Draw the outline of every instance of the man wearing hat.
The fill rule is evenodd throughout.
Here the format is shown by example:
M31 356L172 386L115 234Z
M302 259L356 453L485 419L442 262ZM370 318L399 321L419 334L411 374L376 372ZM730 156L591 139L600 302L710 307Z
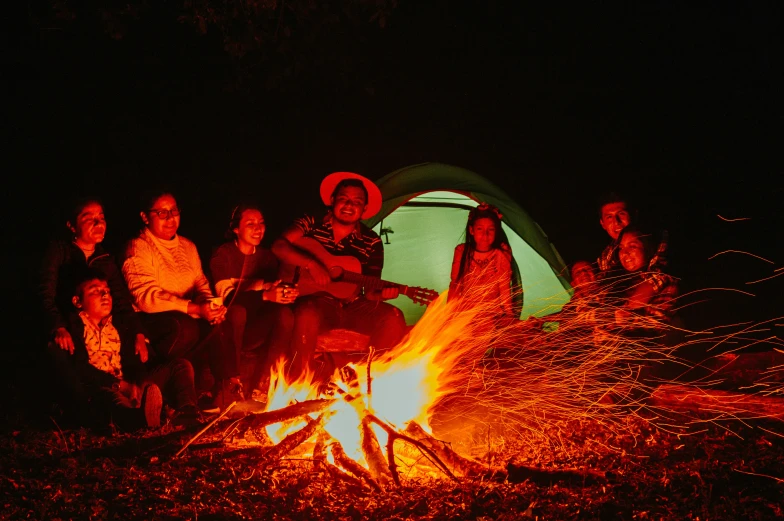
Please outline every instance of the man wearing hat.
M328 287L332 280L326 266L311 253L295 246L303 238L315 239L331 256L351 256L359 261L362 275L380 278L384 261L383 242L377 234L360 221L374 216L381 209L382 197L379 189L372 181L358 174L347 172L336 172L329 175L322 181L320 191L322 200L329 210L321 220L308 215L296 220L272 245L272 252L285 264L299 268L300 273L320 286ZM295 310L295 322L289 366L289 376L295 378L307 369L315 370L313 358L319 333L334 328L344 328L370 336L370 344L378 351L390 350L402 339L406 327L402 312L394 306L382 301L397 298L398 288L385 288L381 290L367 290L347 298L339 298L325 290L298 299Z

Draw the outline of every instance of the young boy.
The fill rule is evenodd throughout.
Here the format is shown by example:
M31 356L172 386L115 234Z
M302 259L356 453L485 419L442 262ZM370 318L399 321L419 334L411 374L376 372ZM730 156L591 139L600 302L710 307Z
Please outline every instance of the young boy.
M56 370L64 387L65 399L81 419L90 422L107 419L124 429L131 430L142 427L156 427L160 426L163 401L161 389L171 390L173 404L177 411L175 423L184 424L198 421L193 369L188 360L178 359L149 368L143 366L134 341L137 332L129 320L114 320L112 313L112 298L106 278L97 271L87 269L76 277L72 300L76 312L69 317L68 329L74 344L73 349L64 349L53 343L49 347L56 364Z

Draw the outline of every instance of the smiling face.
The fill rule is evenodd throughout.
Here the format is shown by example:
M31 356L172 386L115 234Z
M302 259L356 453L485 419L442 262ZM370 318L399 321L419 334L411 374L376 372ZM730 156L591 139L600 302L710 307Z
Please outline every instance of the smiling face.
M67 223L68 228L73 232L75 241L82 246L94 246L103 241L106 230L106 223L102 206L96 202L89 202L81 209L75 219Z
M260 211L253 209L247 209L242 212L238 227L233 229L239 243L254 247L259 245L264 236L266 227L263 215Z
M622 237L620 242L618 255L621 264L626 271L632 272L640 270L644 268L647 262L645 246L638 233L634 232L627 232Z
M332 202L333 214L334 218L340 223L346 225L356 224L361 218L367 204L367 199L365 193L361 188L353 186L347 186L341 188L333 198Z
M571 273L571 284L573 287L577 287L594 282L596 280L596 276L594 270L589 262L585 261L579 261L574 263Z
M92 319L99 322L111 314L112 308L112 299L107 282L99 279L92 279L85 282L80 285L79 296L73 296L73 304L79 309L84 312Z
M176 201L173 196L168 193L157 198L151 208L147 211L141 212L141 218L146 226L154 236L164 240L169 240L175 237L180 223L180 212Z
M496 238L496 226L492 219L487 217L482 217L477 219L469 228L469 232L474 239L476 251L485 252L490 250Z
M628 226L631 220L629 211L625 202L614 202L603 205L601 209L601 214L600 223L603 228L613 240L617 239L624 227Z

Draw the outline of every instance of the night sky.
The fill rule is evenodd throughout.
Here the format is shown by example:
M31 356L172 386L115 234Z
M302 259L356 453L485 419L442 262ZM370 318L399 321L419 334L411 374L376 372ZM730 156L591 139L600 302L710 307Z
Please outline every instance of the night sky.
M401 0L385 27L332 27L310 48L260 64L252 80L237 82L237 69L212 31L202 35L168 17L151 15L132 24L122 39L114 40L88 21L78 21L65 30L48 30L21 16L17 37L6 56L4 80L11 94L5 121L11 160L6 170L22 187L4 190L15 256L23 277L12 277L7 292L28 298L34 290L35 271L42 248L63 222L57 215L64 199L79 193L98 194L105 200L109 227L106 245L115 250L139 228L137 193L161 182L172 187L183 209L181 234L196 241L205 256L220 242L233 204L241 196L252 195L266 208L269 241L304 210L319 209L318 183L326 173L349 169L375 179L402 167L430 160L474 170L506 190L540 224L567 262L596 256L608 240L598 222L596 199L606 190L621 190L635 199L647 224L670 231L672 268L686 291L719 286L755 292L755 298L722 292L701 292L706 302L683 311L692 327L737 320L765 320L783 315L779 296L784 277L753 285L747 283L773 274L783 261L782 230L782 11L777 1L690 8L679 2L632 3L618 8L601 1L578 8L506 7L517 2L424 2ZM710 256L729 249L742 250L767 258L773 265L740 253ZM726 223L718 217L750 219ZM297 73L280 75L290 66Z

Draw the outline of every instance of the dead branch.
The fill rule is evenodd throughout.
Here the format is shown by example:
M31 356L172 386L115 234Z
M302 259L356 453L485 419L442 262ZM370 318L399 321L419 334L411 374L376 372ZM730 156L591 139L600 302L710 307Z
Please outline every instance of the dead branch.
M335 441L330 446L330 450L335 461L335 463L355 476L369 484L376 492L381 492L381 488L377 481L375 480L369 471L347 456L347 455L339 442Z
M392 449L395 440L399 439L406 442L420 450L436 467L453 480L458 481L452 472L434 452L427 446L415 439L411 437L399 432L375 416L370 414L366 416L367 421L377 424L386 431L390 439L387 446L388 450L388 459L393 460L393 453ZM390 465L390 471L394 479L397 474L396 470L396 466ZM399 476L396 482L399 483Z
M231 411L231 409L235 406L237 402L235 401L230 404L223 412L210 422L187 442L175 455L174 458L178 458L181 454L185 452L189 446L208 430Z
M366 417L362 420L360 428L361 442L361 448L365 457L373 477L381 483L386 484L392 477L391 471L388 467L377 438L371 427L370 421Z
M249 414L242 418L238 426L238 435L243 436L249 428L254 430L254 434L260 434L260 430L269 425L285 422L296 418L302 416L322 411L332 405L337 400L333 399L316 399L296 403L283 408L270 411Z
M315 434L316 430L322 426L324 418L324 412L315 419L310 419L304 428L288 435L279 443L267 451L264 456L265 461L274 461L280 459L292 450L309 439Z
M347 473L333 464L326 461L322 462L328 474L337 481L345 483L360 490L365 490L366 488L362 481Z
M420 442L431 450L451 468L460 474L467 477L483 477L488 478L499 477L504 478L505 470L488 468L480 463L462 456L455 452L447 443L437 439L428 434L418 423L411 421L404 431Z

